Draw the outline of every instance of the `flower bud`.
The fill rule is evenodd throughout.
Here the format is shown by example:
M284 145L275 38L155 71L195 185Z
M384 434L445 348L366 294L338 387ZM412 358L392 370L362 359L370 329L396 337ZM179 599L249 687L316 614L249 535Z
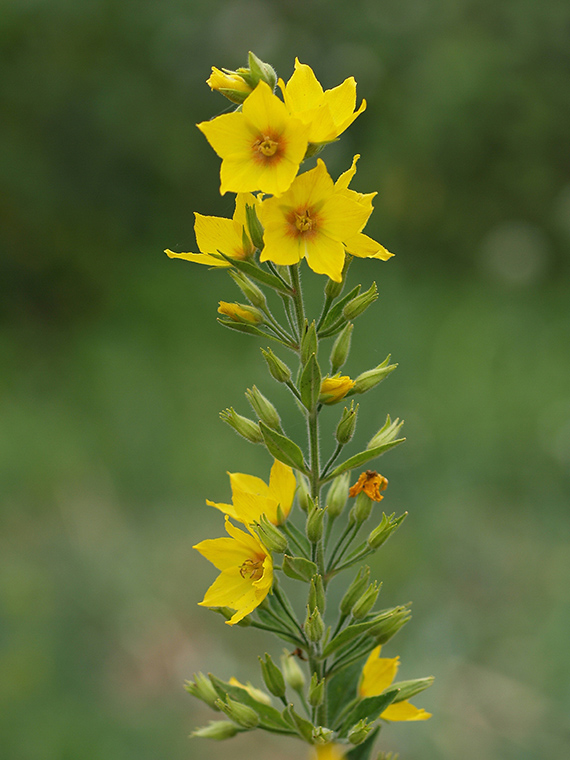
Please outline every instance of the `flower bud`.
M308 604L307 607L307 615L304 626L305 633L308 639L313 642L319 642L322 638L324 634L325 628L323 620L319 611L316 606L311 613Z
M313 742L317 745L323 745L328 744L331 742L334 735L334 731L328 728L321 726L317 726L313 728L312 735Z
M253 529L263 545L272 553L283 553L286 551L288 544L287 540L278 528L270 522L263 513L258 521L254 522Z
M390 357L389 355L382 363L375 368L361 373L355 380L353 391L355 393L364 393L373 388L388 376L398 366L397 364L389 365L388 364Z
M354 326L352 323L348 323L340 333L333 344L330 357L331 366L331 370L334 375L345 363L350 350L352 333Z
M249 71L255 82L255 86L260 81L265 81L273 91L274 90L277 82L277 76L275 71L271 65L258 58L253 52L249 51L248 55Z
M344 284L344 280L340 282L334 281L328 278L325 288L325 294L328 298L333 299L337 298L343 290Z
M218 92L226 97L232 102L239 105L246 99L253 89L238 72L225 69L221 70L212 66L212 72L207 82L211 89Z
M350 512L350 523L353 524L357 523L360 524L366 521L370 515L372 507L372 500L367 496L365 492L362 492L357 495L356 501Z
M360 568L356 576L343 597L340 603L340 610L342 615L346 616L350 614L353 607L356 602L361 596L368 584L370 575L370 569L367 565Z
M349 472L345 472L338 476L333 480L326 497L327 511L330 519L336 519L342 512L346 505L348 497Z
M367 449L372 449L390 442L395 439L404 422L400 422L398 417L392 423L390 416L388 414L384 425L367 444Z
M266 308L267 304L265 296L259 287L249 278L240 271L236 269L228 269L229 273L232 278L252 305L261 309Z
M383 645L399 631L411 618L411 612L405 607L400 607L392 609L389 615L386 615L367 632L376 639L377 644Z
M358 620L364 618L372 608L375 603L379 593L381 585L380 587L376 581L369 585L367 589L356 603L352 609L352 617Z
M366 739L372 728L372 724L367 722L365 719L361 719L358 723L353 726L349 731L347 737L350 743L356 745L361 744Z
M325 377L322 381L320 391L319 401L324 404L333 404L338 402L344 398L354 387L355 383L350 377L338 374L331 377Z
M314 319L310 326L307 320L305 320L304 332L301 339L300 354L303 367L314 353L315 357L317 353L318 343L315 323Z
M235 322L249 324L260 324L264 322L264 317L260 310L252 306L236 303L232 304L227 302L220 301L219 304L218 312L228 317Z
M316 574L311 578L308 601L309 606L311 609L318 608L323 615L325 611L325 594L323 580L321 574Z
M310 492L310 486L306 477L299 473L297 477L298 484L297 489L297 497L300 508L305 512L308 512L311 505Z
M246 204L245 208L246 212L246 222L249 234L252 242L255 247L260 250L264 248L263 234L264 230L258 218L255 206Z
M206 738L216 740L223 740L231 738L236 735L239 731L235 723L228 721L210 721L208 725L194 730L190 736L195 737Z
M355 430L359 405L357 404L355 408L352 400L351 403L350 408L345 407L343 413L336 430L336 439L339 444L344 445L348 443L352 439Z
M280 670L275 664L269 654L266 653L265 657L265 661L260 657L258 658L260 662L263 678L266 686L270 693L279 698L284 697L286 689L283 675Z
M325 510L315 506L310 512L307 519L306 528L306 534L308 539L313 543L318 543L322 537L323 531L323 523Z
M406 512L399 517L394 519L395 512L389 518L383 512L382 521L369 535L367 541L368 546L372 549L377 549L388 539L392 532L396 530L406 517L408 513Z
M308 701L311 706L319 706L323 702L324 696L325 679L319 680L317 674L313 672L311 679L308 695Z
M251 389L247 389L245 395L252 408L259 418L269 427L275 430L281 430L281 421L278 412L274 406L254 385Z
M218 698L218 695L211 682L203 673L200 672L194 675L194 681L186 681L184 687L189 693L206 703L212 708L216 710L218 709L215 705Z
M258 726L260 720L257 712L250 707L230 698L227 694L226 696L226 702L220 699L217 700L216 705L222 711L233 721L238 725L247 729L252 729Z
M284 648L281 658L281 664L284 677L287 685L295 691L301 691L305 685L305 676L297 662L295 655Z
M273 378L282 383L288 383L291 379L291 372L287 365L276 356L270 348L266 350L261 349L263 355L268 366L269 371Z
M378 293L376 284L374 281L368 291L355 297L344 306L343 311L343 316L348 320L352 320L364 312L378 297Z
M251 420L236 413L233 408L229 408L219 413L220 418L229 425L244 438L253 443L261 443L263 438L258 425Z

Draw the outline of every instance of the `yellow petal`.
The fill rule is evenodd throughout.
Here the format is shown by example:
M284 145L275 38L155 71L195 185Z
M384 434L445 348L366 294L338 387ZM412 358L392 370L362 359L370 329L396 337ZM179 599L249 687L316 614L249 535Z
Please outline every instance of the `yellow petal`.
M342 125L352 117L356 103L356 82L354 77L349 77L341 84L336 87L326 91L324 95L324 99L330 110L334 120L337 125Z
M207 539L193 546L199 553L207 559L219 570L223 571L232 567L241 565L246 559L250 558L251 551L236 541L232 538L223 537L215 539Z
M243 547L249 558L254 556L267 555L266 551L257 538L256 538L234 526L226 516L225 526L226 530L232 538L234 538L239 545Z
M238 520L240 519L236 510L233 504L218 503L208 500L206 500L207 505L217 508L225 514L234 519Z
M250 579L240 574L239 565L222 571L218 577L206 592L203 600L199 604L200 606L213 607L220 607L227 606L233 609L237 609L241 606L242 600L246 599L246 603L249 603L249 596L255 596L255 591Z
M369 656L363 668L361 680L359 687L359 693L361 697L376 696L382 693L393 681L397 673L399 662L399 658L379 658L381 647L376 647Z
M284 95L285 103L292 113L305 111L305 110L317 108L321 103L324 95L323 90L314 73L308 65L300 63L296 58L294 72L285 87L281 87Z
M339 240L343 240L351 237L361 231L367 222L371 212L364 206L352 199L341 193L336 193L326 200L321 210L322 218L322 229L329 235Z
M274 132L282 132L290 118L287 109L284 104L272 91L267 82L261 81L242 106L243 115L250 128L260 133Z
M232 494L235 488L235 490L248 492L256 495L269 496L269 488L265 482L260 478L255 476L239 473L229 473Z
M360 157L360 154L356 154L353 158L352 164L350 168L346 171L340 175L335 183L335 189L342 189L347 190L350 183L356 172L356 165Z
M357 234L344 240L344 242L347 252L358 257L377 258L386 261L395 254L390 253L386 248L368 236L362 233Z
M233 220L212 216L204 216L195 212L195 222L194 229L199 249L204 253L215 253L219 251L231 257L240 258L244 258L243 249L243 242L241 237L241 233L237 236Z
M291 265L299 262L303 255L299 238L287 234L287 230L282 220L280 219L270 227L266 225L264 233L264 247L260 255L260 261L271 261L279 265Z
M430 718L431 714L424 710L416 707L406 700L390 705L382 712L380 717L383 719L393 721L410 721L425 720Z
M250 192L240 193L236 194L235 209L233 216L233 221L237 223L240 229L247 225L246 212L246 205L258 209L261 203L257 198L257 197Z
M310 268L315 272L319 274L325 274L332 280L336 282L342 282L342 273L345 257L344 246L339 242L331 238L324 234L316 234L310 241L305 244L305 257Z
M229 262L217 258L211 255L204 253L176 253L166 248L165 252L169 258L180 259L191 261L209 266L220 267L227 267L231 266Z
M291 509L296 489L296 479L292 469L279 461L275 460L270 472L269 490L272 498L280 505L285 517L287 517Z
M252 137L252 132L245 119L242 112L235 112L228 114L224 114L209 121L202 122L196 125L203 133L214 150L220 157L241 153L249 154Z

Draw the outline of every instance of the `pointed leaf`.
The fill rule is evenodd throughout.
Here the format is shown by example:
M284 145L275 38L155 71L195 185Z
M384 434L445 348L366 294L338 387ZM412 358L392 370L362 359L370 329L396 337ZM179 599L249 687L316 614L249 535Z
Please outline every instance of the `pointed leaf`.
M320 328L319 333L322 333L332 326L342 315L343 309L346 303L359 294L361 286L357 285L346 295L333 306L329 312Z
M302 452L298 445L283 435L270 428L260 420L259 425L267 448L274 457L285 464L294 468L304 473L307 473Z
M260 719L260 726L266 729L278 733L292 733L289 725L282 717L280 712L276 709L270 706L256 700L243 688L227 683L218 678L212 674L208 674L212 684L222 700L225 700L228 694L231 698L255 710Z
M321 372L314 352L309 358L302 372L299 383L299 388L303 404L309 410L314 409L319 399L321 384Z
M255 265L249 262L232 258L222 254L220 255L230 263L230 264L246 274L250 277L278 291L292 296L292 290L288 287L275 276Z
M409 699L418 694L432 685L434 681L434 677L427 677L425 678L415 679L393 683L391 688L399 688L399 693L394 702L398 702Z
M360 700L355 706L346 718L339 732L339 736L344 736L354 724L363 719L373 721L379 718L381 714L394 700L398 693L398 689L391 688L380 695L365 698Z
M375 448L360 452L339 465L327 476L326 481L330 480L346 471L359 467L371 460L381 455L387 451L405 441L407 439L401 438L381 445Z

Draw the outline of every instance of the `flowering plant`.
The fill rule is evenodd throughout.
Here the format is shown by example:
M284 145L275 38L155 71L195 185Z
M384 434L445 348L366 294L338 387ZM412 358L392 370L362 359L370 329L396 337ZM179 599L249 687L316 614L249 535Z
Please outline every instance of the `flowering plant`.
M342 411L327 460L322 464L319 419L325 408L370 391L397 368L387 360L353 378L339 373L348 359L354 322L378 297L375 283L363 293L358 285L343 296L348 268L354 256L386 261L392 254L362 231L372 213L374 193L362 193L350 188L358 158L334 181L320 157L313 168L301 171L302 164L334 140L366 109L365 101L356 109L356 84L353 78L325 92L310 67L296 61L294 73L286 85L270 67L250 52L248 66L235 71L213 68L208 84L237 104L236 110L197 125L221 159L221 191L237 194L233 219L194 215L198 252L166 253L170 256L226 269L248 303L219 302L220 323L231 330L274 341L298 359L295 371L270 348L261 349L271 376L289 389L307 426L307 442L300 445L286 434L276 407L254 386L245 392L254 420L228 408L219 415L244 439L264 446L273 459L268 483L253 475L230 473L232 504L206 502L225 514L226 537L203 540L194 547L220 571L200 604L222 614L228 625L252 626L273 633L289 645L278 666L268 653L259 661L267 693L250 685L199 673L185 685L188 691L227 717L196 730L193 735L221 740L255 728L298 738L314 746L318 758L369 758L382 721L416 721L430 718L429 714L408 701L432 683L432 677L394 682L400 659L380 657L381 648L410 620L409 605L375 610L380 588L363 562L380 548L407 516L384 513L374 529L362 531L389 482L375 471L365 470L351 483L351 474L405 440L397 437L403 423L389 418L361 452L337 463L355 432L359 407L353 400ZM302 259L314 273L327 276L321 313L317 319L307 319L300 280ZM334 577L356 566L357 570L335 611L327 603L327 587ZM304 590L306 612L300 619L288 597L287 585ZM281 320L274 315L265 294L273 292L284 308ZM330 371L324 375L320 361L327 339L334 339L329 355ZM283 703L278 710L271 696Z

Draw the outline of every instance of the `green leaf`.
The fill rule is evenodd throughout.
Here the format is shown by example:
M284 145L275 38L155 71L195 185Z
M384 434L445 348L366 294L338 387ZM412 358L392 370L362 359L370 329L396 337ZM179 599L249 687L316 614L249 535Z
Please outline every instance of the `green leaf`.
M259 425L267 448L274 457L285 464L294 468L306 474L307 470L305 466L303 454L299 446L285 436L271 429L264 423L260 420Z
M265 338L270 337L267 333L252 325L247 324L238 322L231 320L226 320L219 318L217 318L218 323L230 329L244 333L253 335L257 335L261 336Z
M342 647L355 638L373 628L383 621L387 620L397 613L402 608L390 608L372 616L368 620L348 626L334 637L323 650L322 657L325 658Z
M302 581L309 582L314 575L318 573L317 565L311 561L301 557L292 557L286 554L285 553L283 560L282 566L284 574L290 578Z
M392 684L392 688L399 688L399 693L394 702L400 702L411 698L431 686L434 681L434 677L423 678L403 681Z
M281 280L268 272L249 262L232 258L220 253L220 255L232 265L252 278L278 291L291 296L292 290L281 282Z
M359 285L352 289L349 293L337 302L331 309L327 315L318 333L323 333L333 325L338 320L342 317L343 309L346 303L359 294L361 286Z
M296 727L298 732L304 739L310 743L312 743L313 729L314 725L295 712L293 704L289 704L287 708L282 712L288 715L291 720Z
M319 399L321 383L321 372L314 352L309 358L302 372L299 383L299 388L302 402L308 410L314 409Z
M256 700L243 688L227 683L218 678L212 674L208 674L212 684L222 700L228 695L235 700L254 709L259 716L260 720L260 726L275 733L293 733L290 728L289 724L282 718L281 714L277 709Z
M328 681L327 688L327 701L329 725L334 728L336 716L349 705L351 701L356 699L357 693L357 686L363 667L365 656L363 656L362 661L355 663L336 674Z
M353 725L362 719L365 719L373 721L377 719L381 714L394 700L398 693L398 689L391 688L380 695L365 698L360 700L350 712L344 721L339 733L340 736L344 736Z
M327 481L343 473L343 472L357 468L388 451L406 440L404 437L381 445L374 448L363 451L346 460L335 468L326 478Z
M380 731L381 726L377 726L368 736L364 742L350 750L345 756L345 760L369 760L372 752L375 741Z

